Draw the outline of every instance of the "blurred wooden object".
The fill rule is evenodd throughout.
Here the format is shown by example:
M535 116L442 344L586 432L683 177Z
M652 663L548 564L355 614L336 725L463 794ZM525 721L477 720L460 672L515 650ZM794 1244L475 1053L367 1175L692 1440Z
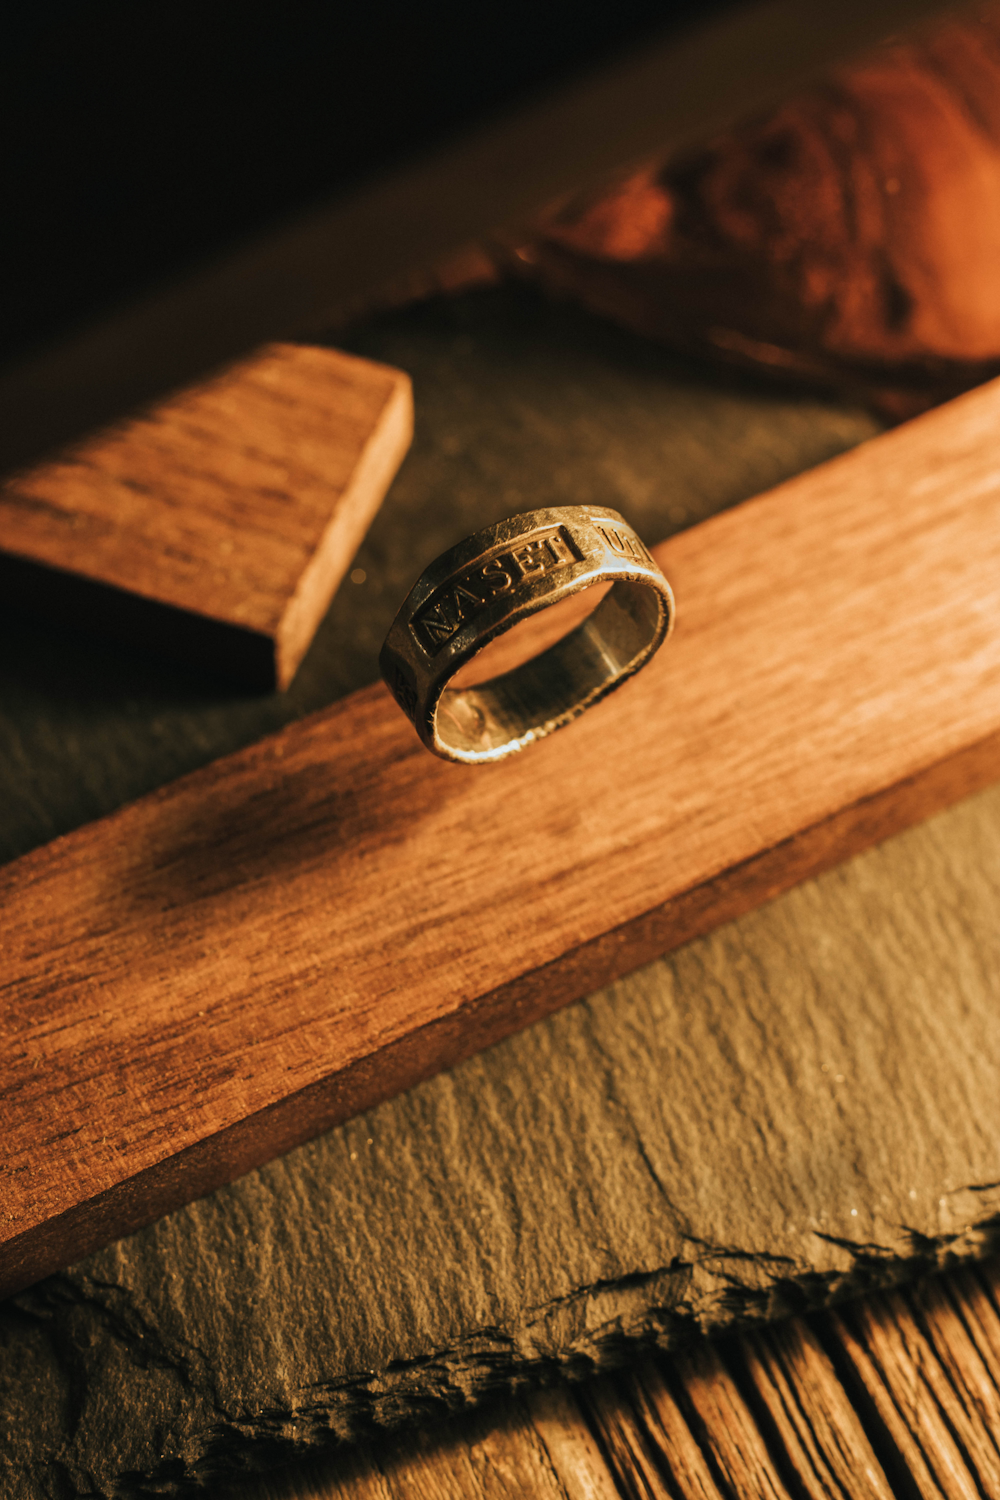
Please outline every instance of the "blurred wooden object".
M459 25L450 0L434 0L397 27L375 6L318 7L302 18L279 5L238 30L236 67L232 22L204 6L133 7L125 28L116 0L92 0L86 11L58 5L48 20L9 24L0 53L7 152L15 166L5 182L4 274L0 286L0 468L6 475L275 339L328 326L329 318L376 297L386 283L420 270L502 224L529 222L552 198L662 149L680 150L792 88L816 69L940 11L945 0L704 0L698 6L645 0L581 11L567 0L510 0L506 7L463 6Z
M0 1120L8 1169L0 1180L0 1289L10 1292L273 1156L995 779L1000 772L1000 478L993 449L1000 415L1000 382L958 400L672 539L657 551L679 599L676 636L639 677L557 736L484 772L429 757L383 687L369 689L7 866L0 874L5 1041L0 1068ZM534 641L551 628L543 612Z
M960 11L918 36L884 45L858 61L832 70L807 90L685 155L665 154L604 189L560 200L517 247L493 245L443 264L423 289L448 289L515 272L686 354L791 380L840 388L865 398L894 419L912 415L1000 372L1000 7L993 2Z
M888 1500L980 1500L1000 1494L1000 1270L994 1261L847 1306L838 1316L801 1317L683 1355L655 1355L616 1374L503 1402L312 1466L297 1468L271 1481L243 1482L225 1491L230 1500L398 1500L408 1497L518 1500L525 1495L571 1500Z
M46 464L13 477L0 491L0 583L5 600L75 627L99 629L261 688L288 686L409 445L413 429L410 378L396 370L325 348L278 344L193 391L188 391Z

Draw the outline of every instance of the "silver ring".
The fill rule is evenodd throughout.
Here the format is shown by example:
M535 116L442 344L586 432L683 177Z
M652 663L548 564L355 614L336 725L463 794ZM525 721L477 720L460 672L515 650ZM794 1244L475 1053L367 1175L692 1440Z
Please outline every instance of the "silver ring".
M587 505L536 510L499 522L450 549L428 567L407 596L390 629L380 655L381 675L427 748L443 758L473 764L495 761L566 725L644 666L669 634L675 613L670 585L638 536L615 509ZM514 669L475 686L452 688L448 683L484 647L524 619L585 590L607 582L612 585L590 615L557 642Z

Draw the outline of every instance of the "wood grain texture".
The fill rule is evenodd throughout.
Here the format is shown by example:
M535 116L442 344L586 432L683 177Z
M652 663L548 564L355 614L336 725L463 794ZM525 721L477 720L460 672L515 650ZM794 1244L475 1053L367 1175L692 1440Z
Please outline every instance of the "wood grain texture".
M0 1114L8 1151L2 1187L2 1289L24 1285L584 993L994 779L1000 771L1000 479L993 454L1000 389L995 383L668 542L659 555L678 593L680 622L673 642L633 684L530 753L480 773L429 758L379 686L10 865L2 873L4 1046Z
M727 1489L740 1500L790 1500L789 1491L742 1391L714 1345L705 1344L678 1358L676 1368L692 1425L704 1450L711 1455Z
M413 432L410 379L402 372L329 349L278 344L193 391L188 392L38 468L21 473L0 489L0 573L6 598L83 625L133 638L136 634L194 663L203 661L264 687L287 687L407 449Z
M621 1492L638 1500L656 1500L678 1493L686 1500L721 1500L722 1492L710 1465L710 1461L683 1414L677 1398L658 1366L652 1361L619 1377L599 1377L580 1389L580 1402L594 1431L599 1435L607 1462Z
M746 1367L763 1410L763 1421L784 1453L801 1493L813 1500L832 1500L839 1495L850 1495L853 1500L892 1500L893 1491L867 1436L862 1423L817 1336L803 1319L777 1324L764 1333L749 1336L742 1342Z
M1000 1277L995 1263L981 1272L969 1270L922 1284L908 1292L895 1292L868 1299L831 1318L832 1337L847 1356L847 1370L853 1377L859 1404L867 1406L899 1455L921 1496L954 1500L1000 1494L1000 1316L997 1299Z
M576 1394L566 1387L531 1392L524 1400L532 1426L544 1444L551 1466L559 1478L569 1500L618 1500L620 1491L604 1459L591 1426L584 1420Z

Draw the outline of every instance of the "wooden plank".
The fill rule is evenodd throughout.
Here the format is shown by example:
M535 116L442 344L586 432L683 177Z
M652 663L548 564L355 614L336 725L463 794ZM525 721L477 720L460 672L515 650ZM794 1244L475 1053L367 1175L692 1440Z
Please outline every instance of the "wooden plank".
M551 1465L565 1491L568 1500L620 1500L621 1493L583 1416L576 1396L566 1387L531 1392L524 1400L531 1423L544 1445Z
M996 1358L998 1315L970 1274L965 1284L973 1293L963 1297L963 1283L957 1280L952 1288L938 1279L925 1281L905 1293L913 1318L933 1350L934 1360L925 1364L925 1376L960 1443L983 1492L1000 1494L1000 1366Z
M814 1332L803 1319L793 1319L742 1339L742 1350L748 1372L775 1437L803 1495L812 1500L834 1500L843 1494L854 1500L892 1500L893 1493L859 1417Z
M482 1412L455 1430L407 1436L390 1444L376 1456L371 1450L363 1487L340 1483L328 1493L338 1496L397 1500L465 1500L472 1495L491 1500L518 1500L527 1495L542 1500L572 1500L551 1463L547 1448L518 1404L509 1401L499 1413ZM380 1482L376 1488L370 1480L377 1476Z
M895 1291L857 1303L830 1319L834 1338L843 1350L863 1401L867 1403L911 1476L917 1492L928 1500L967 1500L1000 1493L1000 1318L996 1302L1000 1278L995 1264L979 1276L970 1271L963 1276L929 1280L909 1292Z
M858 1306L850 1319L835 1317L831 1323L877 1416L913 1478L919 1494L927 1500L974 1500L980 1493L945 1415L938 1406L932 1384L926 1379L926 1366L935 1362L925 1341L916 1329L899 1294Z
M674 1362L694 1431L702 1448L711 1454L726 1486L737 1500L790 1500L789 1493L748 1404L716 1347L708 1343L697 1346Z
M616 1377L599 1377L581 1389L580 1400L602 1442L606 1460L620 1492L632 1500L669 1500L678 1493L685 1500L721 1500L722 1493L713 1475L707 1457L683 1415L675 1395L656 1364L648 1360L635 1371Z
M0 1199L0 1286L8 1292L469 1054L493 1040L992 780L1000 769L1000 474L994 457L1000 386L995 383L670 541L658 552L679 596L676 637L644 674L571 727L523 755L479 772L428 757L382 687L373 688L8 866L0 878L3 919L1 1120L7 1152Z
M671 1500L671 1489L662 1471L662 1464L639 1419L615 1381L607 1376L589 1383L583 1398L592 1425L599 1437L608 1468L614 1476L619 1490L630 1500Z
M189 661L211 665L262 687L287 687L408 447L413 430L410 379L397 370L329 349L278 344L196 390L188 392L41 467L19 474L0 489L0 581L5 599L61 619L149 643Z

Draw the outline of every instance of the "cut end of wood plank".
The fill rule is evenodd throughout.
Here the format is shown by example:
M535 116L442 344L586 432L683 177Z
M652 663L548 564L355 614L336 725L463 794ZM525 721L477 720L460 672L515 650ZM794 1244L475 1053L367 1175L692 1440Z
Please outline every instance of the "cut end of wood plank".
M409 376L369 364L368 370L378 369L395 378L387 385L385 402L371 428L347 484L281 618L275 633L275 671L277 686L284 690L290 683L316 631L413 439L413 400Z
M109 635L262 690L288 686L412 439L412 395L408 375L338 351L308 346L276 345L208 382L34 470L23 472L0 488L0 579L7 602L58 623Z

